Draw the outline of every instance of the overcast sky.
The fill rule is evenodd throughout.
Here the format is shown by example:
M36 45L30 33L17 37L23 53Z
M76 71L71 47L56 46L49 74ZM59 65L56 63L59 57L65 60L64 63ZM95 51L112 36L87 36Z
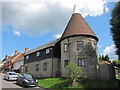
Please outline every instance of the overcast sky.
M6 1L8 0L3 0L2 5L0 16L2 16L2 23L0 31L2 32L2 58L4 58L6 54L10 55L14 54L14 51L17 50L24 52L24 48L28 47L30 49L36 48L36 47L41 45L54 39L60 37L64 30L71 16L73 11L73 7L75 4L79 7L81 15L83 16L95 33L99 38L100 39L98 43L99 54L107 54L112 58L110 59L115 59L118 57L114 55L115 47L113 41L112 43L112 38L110 34L110 27L109 23L111 11L114 6L114 4L119 0L50 0L12 0ZM108 41L105 43L103 42ZM102 24L105 23L105 25Z

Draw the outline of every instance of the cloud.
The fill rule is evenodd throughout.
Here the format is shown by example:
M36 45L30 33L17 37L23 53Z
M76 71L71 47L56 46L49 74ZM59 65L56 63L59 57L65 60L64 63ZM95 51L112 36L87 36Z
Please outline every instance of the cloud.
M116 2L120 1L120 0L103 0L106 2Z
M21 36L21 33L19 31L15 31L14 34L18 36Z
M57 34L52 38L57 39L59 38L63 35L61 34Z
M111 60L118 59L118 57L119 56L115 55L115 51L116 51L115 45L110 45L112 46L107 46L103 51L103 55L108 55L109 56Z
M98 45L98 48L101 48L101 45Z
M83 17L90 16L99 16L103 14L103 13L108 11L108 9L105 4L106 4L106 2L102 0L66 0L55 0L51 1L45 0L39 0L39 2L36 0L38 2L34 2L33 0L29 0L33 2L3 2L2 5L2 24L7 26L8 25L13 25L14 29L14 33L17 29L17 31L22 32L28 35L32 35L36 36L37 35L41 35L50 32L54 32L52 33L58 34L63 32L68 21L72 13L73 7L76 3L79 6L80 10L81 13Z

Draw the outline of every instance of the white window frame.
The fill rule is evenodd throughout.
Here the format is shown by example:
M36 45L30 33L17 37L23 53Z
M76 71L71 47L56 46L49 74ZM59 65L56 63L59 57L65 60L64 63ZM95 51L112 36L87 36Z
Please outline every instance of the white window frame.
M79 58L78 61L78 66L85 66L85 58Z
M46 50L46 54L50 53L50 49L48 47Z
M40 52L38 52L36 53L37 57L40 56Z
M29 59L29 55L28 56L27 54L26 59Z
M83 41L77 41L77 50L82 50L83 48Z
M64 44L64 52L66 52L68 48L68 45L66 44Z

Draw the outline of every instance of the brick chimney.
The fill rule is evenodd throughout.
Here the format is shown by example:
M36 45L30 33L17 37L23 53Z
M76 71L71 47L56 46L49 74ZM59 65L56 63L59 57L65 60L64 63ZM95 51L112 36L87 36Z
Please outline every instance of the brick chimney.
M18 50L16 50L15 53L16 56L18 54Z
M25 48L25 53L27 53L29 49L27 48Z

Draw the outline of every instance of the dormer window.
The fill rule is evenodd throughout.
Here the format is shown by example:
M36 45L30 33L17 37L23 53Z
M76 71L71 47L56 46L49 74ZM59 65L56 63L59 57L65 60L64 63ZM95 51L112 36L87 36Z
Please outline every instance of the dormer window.
M66 44L64 44L64 51L66 52L68 48L68 45Z
M50 49L48 49L50 48L46 49L46 54L50 53Z
M40 52L37 52L37 57L40 56Z
M77 50L79 50L83 49L83 41L77 41Z
M29 59L29 56L27 54L26 59Z

